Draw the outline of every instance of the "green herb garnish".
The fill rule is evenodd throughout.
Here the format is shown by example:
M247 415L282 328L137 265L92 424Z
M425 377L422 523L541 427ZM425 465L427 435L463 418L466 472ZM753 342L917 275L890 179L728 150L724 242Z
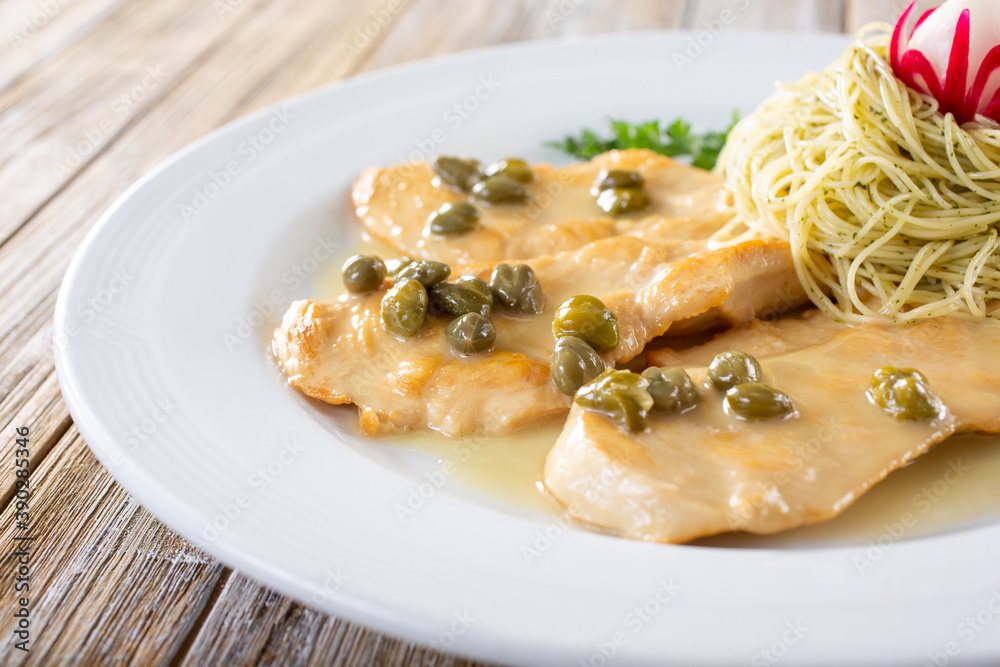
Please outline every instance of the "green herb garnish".
M608 120L609 131L603 134L585 127L578 136L569 136L561 141L545 142L544 145L558 149L578 158L586 160L609 150L634 148L647 149L672 157L692 156L691 165L705 169L712 169L731 129L739 119L738 113L734 111L731 125L724 131L707 132L700 135L692 133L690 124L682 119L675 120L665 128L661 128L658 120L636 123L613 119Z

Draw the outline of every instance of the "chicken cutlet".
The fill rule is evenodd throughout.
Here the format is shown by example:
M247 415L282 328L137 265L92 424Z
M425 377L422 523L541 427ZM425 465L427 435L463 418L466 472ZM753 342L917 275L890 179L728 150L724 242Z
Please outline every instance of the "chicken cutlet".
M849 327L816 309L811 309L796 315L766 320L754 319L739 327L725 330L718 333L707 342L687 348L671 345L668 340L666 346L646 350L646 360L649 365L666 368L707 366L717 354L732 350L746 352L755 356L768 356L821 343Z
M627 361L639 354L650 339L692 322L740 324L786 304L789 299L800 304L807 301L796 276L788 244L782 241L753 241L711 251L696 243L652 244L634 237L613 237L574 250L529 261L544 291L545 308L540 315L524 316L495 311L496 346L488 352L465 357L453 353L445 337L446 320L430 317L418 334L402 340L385 329L379 308L389 283L371 294L345 295L329 302L299 301L292 304L272 341L273 353L291 384L307 395L332 404L357 404L362 432L371 436L427 427L450 435L503 434L566 415L571 401L552 385L549 366L555 341L552 332L553 313L562 301L577 294L598 296L617 317L621 343L603 357L607 364ZM488 279L491 265L465 268L464 273Z
M588 161L557 168L549 164L534 164L532 181L522 184L527 198L523 203L484 204L468 193L442 183L431 163L407 163L365 170L356 181L351 193L356 212L368 234L412 258L437 260L452 264L487 263L552 255L616 235L629 234L654 242L706 239L734 216L722 196L722 179L714 173L685 165L648 150L633 149L606 152ZM641 175L649 205L640 212L612 215L599 209L594 192L595 181L606 170L624 170ZM474 227L459 234L441 235L429 232L427 219L445 204L472 201L479 217Z
M704 366L687 371L702 397L698 406L683 414L649 414L648 429L631 434L604 414L575 405L545 465L545 482L552 493L582 520L627 537L649 541L682 542L735 529L765 534L823 521L837 515L880 480L954 433L1000 431L1000 323L944 317L904 326L869 324L819 334L820 344L804 346L800 324L786 324L783 344L781 324L730 332L722 338L727 348L780 352L760 358L764 381L792 399L795 416L767 421L744 421L723 408L723 395L711 386ZM867 396L877 368L918 369L943 406L931 419L896 419ZM685 359L710 360L721 347L716 340L704 350L687 351ZM772 338L757 335L762 327Z

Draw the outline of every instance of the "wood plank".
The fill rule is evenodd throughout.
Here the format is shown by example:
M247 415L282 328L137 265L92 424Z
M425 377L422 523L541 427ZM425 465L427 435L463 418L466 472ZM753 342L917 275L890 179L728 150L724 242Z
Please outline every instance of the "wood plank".
M0 95L0 132L6 139L0 146L0 190L9 194L0 200L0 244L120 135L122 131L165 96L221 35L225 35L230 22L220 20L212 4L191 0L160 2L146 0L128 3L88 34Z
M330 665L336 655L336 665L364 667L371 665L394 666L417 664L432 667L484 665L417 647L309 609L262 587L242 575L234 573L227 582L218 600L180 664L192 667L209 664L272 665L299 667Z
M40 63L56 54L86 34L128 0L6 0L0 3L0 26L7 28L2 36L6 43L0 49L5 54L0 60L0 93Z
M197 635L182 663L186 665L219 664L251 664L262 652L269 639L271 629L287 614L293 603L288 598L259 586L240 575L232 574L228 578L217 601L200 627Z
M345 18L344 24L327 24L324 30L318 32L286 61L281 69L275 69L270 77L254 90L252 94L242 100L245 111L257 109L280 101L307 90L318 88L357 73L370 54L383 46L403 15L410 11L412 0L372 0L362 7L362 11ZM294 76L286 76L283 72L294 72Z
M566 2L552 3L552 12L565 21L550 23L550 33L554 35L570 35L628 31L677 29L681 27L686 3L681 0L632 0L621 3L586 3L580 6L577 12L564 17Z
M16 429L27 427L30 432L30 469L37 469L56 443L70 428L72 420L60 394L56 374L50 364L46 375L44 363L31 368L31 379L38 375L38 382L24 381L18 389L26 394L19 408L11 416L9 422L0 432L5 440L1 449L0 466L0 507L7 507L13 497L15 489L14 465L16 448L7 445L15 439Z
M631 0L615 2L575 2L564 0L525 1L500 3L489 0L419 0L408 14L393 25L390 39L385 39L378 49L373 51L361 69L367 71L431 56L499 44L557 36L601 33L628 30L677 28L680 24L684 4L683 0ZM449 16L449 21L428 21L427 16Z
M52 329L51 312L57 295L53 291L46 295L40 305L15 321L0 345L0 368L4 369L0 377L0 433L12 434L17 427L28 426L31 430L32 445L30 461L32 466L37 466L56 442L70 426L71 420L60 393L52 356ZM0 507L6 506L14 493L14 448L0 446Z
M756 29L779 30L810 30L842 32L844 23L844 0L801 0L794 2L783 0L699 0L690 12L686 12L686 20L683 27L694 30L717 30L720 25L725 29L747 30Z
M41 307L29 310L9 324L9 328L0 344L0 366L3 370L0 380L0 428L6 427L12 414L20 404L17 400L19 393L34 391L41 379L48 375L48 370L44 369L25 387L24 381L39 363L48 360L48 366L51 367L52 328L51 311L55 303L56 295L54 290L42 296Z
M224 568L163 526L119 488L91 454L74 428L67 432L32 475L31 524L32 546L30 600L32 641L30 654L17 650L11 641L0 642L0 663L7 665L34 664L160 664L175 652L199 616ZM0 515L0 553L11 554L17 548L14 536L23 534L14 523L14 505L8 505ZM10 637L10 620L3 619L4 637ZM4 574L5 585L12 585L12 575Z
M846 13L846 31L853 34L866 24L876 22L895 23L905 8L909 4L909 0L847 0ZM918 3L918 14L925 9L940 3L927 0L922 0Z

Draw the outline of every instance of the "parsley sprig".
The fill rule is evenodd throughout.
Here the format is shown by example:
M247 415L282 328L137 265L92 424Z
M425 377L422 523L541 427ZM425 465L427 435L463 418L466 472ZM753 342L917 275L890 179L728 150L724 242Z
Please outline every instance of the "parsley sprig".
M617 119L608 119L608 131L602 133L585 127L578 136L568 136L562 141L545 142L546 146L558 149L578 158L586 160L611 149L643 148L671 157L692 156L691 165L705 169L713 169L729 132L739 119L738 113L734 111L732 121L725 131L712 131L701 134L693 134L690 123L682 119L677 119L662 129L658 119L639 123L632 123Z

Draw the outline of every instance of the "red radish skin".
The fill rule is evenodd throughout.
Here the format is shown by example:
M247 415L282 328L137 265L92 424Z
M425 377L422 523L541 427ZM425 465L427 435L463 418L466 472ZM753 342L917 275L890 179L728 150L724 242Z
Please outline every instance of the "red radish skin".
M896 76L910 87L937 100L942 113L952 113L958 123L976 121L977 114L1000 124L1000 75L1000 49L1000 12L995 3L972 0L949 0L941 6L924 12L912 27L908 27L916 2L911 2L901 16L894 29L890 47L890 62ZM949 39L950 47L946 52L937 44L927 44L931 40ZM972 33L972 15L976 13L977 34Z

